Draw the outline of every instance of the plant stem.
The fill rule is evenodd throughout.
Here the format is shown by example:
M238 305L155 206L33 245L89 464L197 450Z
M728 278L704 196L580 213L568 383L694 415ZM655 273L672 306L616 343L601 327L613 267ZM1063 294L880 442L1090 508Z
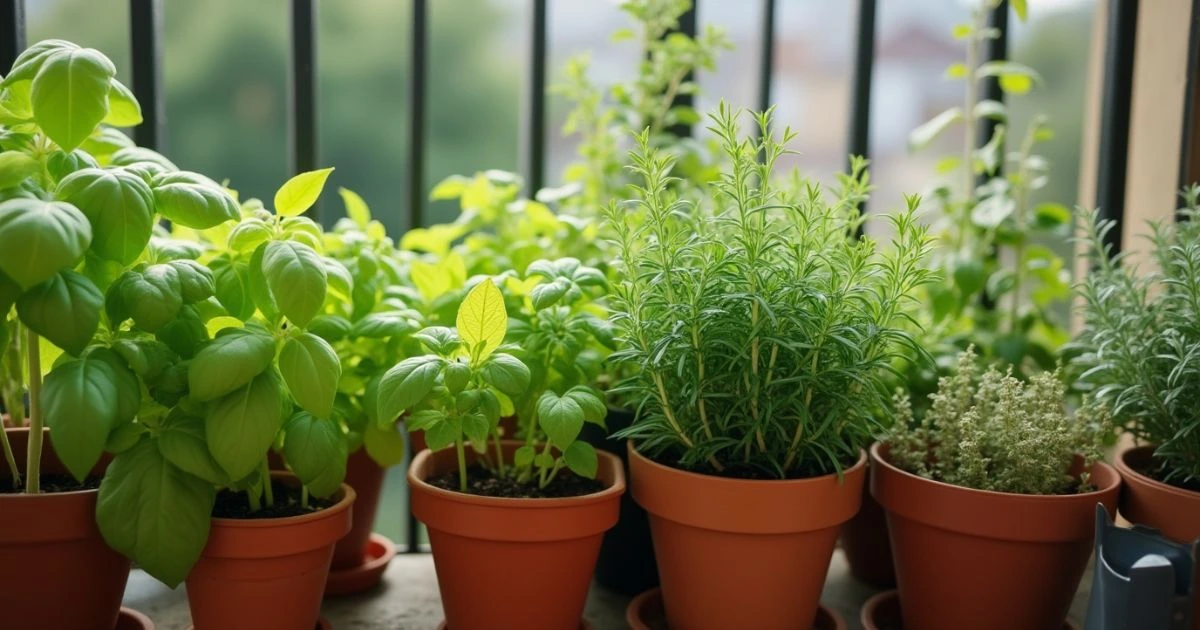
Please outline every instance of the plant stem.
M492 434L494 446L496 452L498 472L501 477L506 476L506 471L501 443L499 433L498 431L494 431Z
M460 491L466 493L468 488L467 479L467 472L466 457L464 445L464 441L461 434L455 440L459 473Z
M270 507L274 505L274 499L272 483L272 479L267 459L263 458L261 462L261 473L263 481L264 496L266 506Z
M959 225L958 244L960 252L967 245L966 238L969 231L971 210L975 204L975 176L973 155L976 143L975 134L975 119L974 110L978 97L977 92L978 82L977 69L979 62L979 46L982 29L986 26L985 11L977 7L973 12L973 28L967 43L965 66L966 70L963 119L964 123L963 160L962 166L963 174L963 207Z
M29 412L29 435L27 447L27 457L26 494L38 494L40 490L40 468L43 445L43 424L40 399L42 380L38 335L32 330L27 330L27 335L29 374L29 393L30 397Z
M257 493L250 489L246 491L249 502L250 508L252 512L258 512L261 508L261 501Z
M1029 188L1027 181L1028 175L1027 162L1032 151L1037 129L1037 122L1031 123L1021 147L1017 178L1014 187L1015 221L1023 237L1013 246L1015 271L1014 276L1014 284L1010 309L1010 332L1016 333L1018 329L1019 311L1021 303L1021 291L1026 269L1023 259L1026 245L1024 236L1028 201Z
M309 491L306 485L301 485L301 505L304 509L309 507Z
M19 468L16 463L15 456L5 430L0 426L0 447L2 447L5 459L9 467L13 482L13 488L19 488L22 484L22 479Z

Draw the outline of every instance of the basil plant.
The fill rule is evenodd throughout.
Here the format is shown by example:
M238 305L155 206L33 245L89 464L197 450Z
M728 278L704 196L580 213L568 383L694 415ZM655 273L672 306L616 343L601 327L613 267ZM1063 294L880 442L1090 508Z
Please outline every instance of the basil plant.
M136 146L116 128L141 123L140 107L128 89L117 80L115 66L102 53L60 40L46 40L24 50L0 84L0 395L15 426L30 426L26 474L22 477L7 439L0 433L5 459L15 485L32 494L40 492L43 427L48 426L55 451L73 478L84 480L106 451L120 455L137 443L142 430L135 418L179 386L182 374L172 369L177 356L173 344L185 312L194 310L213 294L213 274L195 260L197 249L175 244L156 225L163 219L202 230L236 218L238 205L224 189L203 175L180 170L159 154Z
M331 420L342 367L332 346L307 328L323 310L331 287L348 283L323 254L320 227L301 214L316 202L331 168L297 175L275 193L273 213L257 200L230 204L237 224L175 230L191 239L174 241L176 250L195 252L198 261L186 261L196 276L179 273L175 280L157 273L126 274L117 280L120 290L106 302L111 320L129 323L138 337L130 355L145 364L147 396L142 399L123 448L118 450L100 486L97 519L106 542L171 587L183 580L205 546L215 499L221 489L244 493L253 512L275 503L266 457L276 444L302 484L300 503L307 506L310 496L325 497L337 492L345 473L347 450L341 427Z

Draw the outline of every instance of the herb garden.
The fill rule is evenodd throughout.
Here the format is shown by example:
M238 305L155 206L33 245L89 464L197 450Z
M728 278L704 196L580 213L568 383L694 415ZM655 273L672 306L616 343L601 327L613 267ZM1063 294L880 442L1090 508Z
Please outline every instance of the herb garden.
M334 170L300 142L296 169L267 200L239 193L238 184L183 169L126 131L159 124L154 81L125 86L105 52L53 38L24 47L0 73L0 612L2 629L101 630L195 627L199 630L300 630L347 627L479 630L670 629L674 630L1200 628L1194 541L1200 538L1200 187L1184 186L1168 219L1146 226L1123 222L1113 210L1034 201L1056 172L1038 150L1054 136L1045 115L1017 128L1008 109L1042 81L1036 69L1001 57L1009 18L1022 22L1037 0L973 1L953 33L964 57L945 71L963 101L910 132L912 151L934 151L937 137L961 132L962 151L940 159L927 189L892 200L876 196L865 142L829 182L792 167L806 141L771 108L696 107L697 73L714 70L731 44L719 24L697 29L690 0L624 0L622 41L642 55L635 75L605 86L580 57L553 86L533 85L536 118L553 97L570 107L563 131L579 144L560 181L544 177L540 144L527 176L479 166L413 194L458 205L458 217L392 234L355 191L326 185ZM425 526L404 545L374 531L386 470L404 466L411 517ZM1105 97L1104 139L1122 119L1129 134L1129 95ZM869 109L872 43L858 59ZM393 615L424 588L426 610ZM1111 47L1129 37L1114 7ZM1124 233L1145 235L1141 251L1120 249ZM862 0L859 19L873 30L875 1ZM134 15L153 17L162 4L133 2ZM534 2L544 45L546 2ZM311 33L292 53L311 56ZM1100 203L1116 198L1104 178ZM1106 77L1123 76L1119 54ZM300 125L311 102L292 110Z

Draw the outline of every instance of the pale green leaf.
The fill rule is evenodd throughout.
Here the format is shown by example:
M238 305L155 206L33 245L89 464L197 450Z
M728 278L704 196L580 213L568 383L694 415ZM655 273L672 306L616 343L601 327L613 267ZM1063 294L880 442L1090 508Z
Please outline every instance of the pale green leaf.
M308 210L315 203L322 191L329 175L335 168L331 167L302 173L291 178L279 188L274 197L274 206L276 214L283 216L297 216Z

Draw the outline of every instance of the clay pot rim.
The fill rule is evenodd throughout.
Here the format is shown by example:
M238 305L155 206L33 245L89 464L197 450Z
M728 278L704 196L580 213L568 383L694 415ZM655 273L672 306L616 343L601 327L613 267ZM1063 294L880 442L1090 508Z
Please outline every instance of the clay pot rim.
M775 487L788 487L799 488L807 485L822 484L840 477L845 477L861 468L865 468L869 460L867 451L859 449L860 456L854 465L844 469L839 473L831 473L819 476L794 479L746 479L693 472L659 463L639 452L632 439L627 441L627 447L631 457L638 459L642 464L664 475L675 475L686 478L701 479L708 483L735 488L741 487L745 488L752 487L762 488L769 484Z
M276 517L245 519L211 517L211 526L232 529L260 529L296 525L322 519L334 513L349 509L355 500L356 496L354 489L343 482L335 496L341 496L335 504L314 512L306 514L286 517ZM282 479L286 482L299 482L298 478L292 473L284 471L271 471L271 479Z
M415 456L409 466L406 476L412 492L419 491L441 500L484 507L494 507L528 509L575 507L605 502L618 498L626 489L625 469L619 457L600 449L596 450L598 458L607 461L613 472L613 480L603 490L589 494L570 497L548 498L523 498L482 496L447 490L433 486L413 472L426 466L426 461L434 457L434 451L426 447ZM525 444L522 440L501 440L501 444L505 446Z
M1117 453L1113 463L1116 469L1122 477L1127 479L1127 483L1138 483L1151 486L1157 491L1190 501L1200 500L1200 492L1189 490L1165 483L1143 474L1131 466L1126 460L1129 456L1152 458L1156 447L1152 445L1129 446Z
M873 463L877 463L886 468L892 473L900 475L906 478L934 486L945 491L957 491L981 495L989 497L1000 497L1038 502L1049 502L1060 501L1064 499L1077 499L1093 497L1098 497L1109 492L1121 484L1121 476L1114 467L1103 461L1097 460L1092 466L1111 471L1113 479L1110 484L1085 493L1065 494L1052 494L1048 495L1002 492L976 489L927 478L910 473L887 461L881 450L890 446L884 442L878 441L870 447L870 452Z
M85 496L91 494L98 494L100 488L96 488L61 492L43 492L38 494L14 493L8 493L0 494L0 502L34 501L58 498L65 498ZM28 426L21 427L4 427L5 434L21 434L31 432ZM44 440L43 442L44 448L49 446L49 428L44 426L43 431Z

